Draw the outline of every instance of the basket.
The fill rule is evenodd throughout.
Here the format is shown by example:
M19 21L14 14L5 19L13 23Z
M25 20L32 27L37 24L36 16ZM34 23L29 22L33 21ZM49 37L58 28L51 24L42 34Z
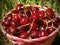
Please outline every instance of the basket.
M9 40L10 41L15 45L51 45L54 40L54 39L56 36L59 30L60 26L55 30L55 31L47 36L42 37L34 39L24 39L17 37L16 37L12 35L11 35L5 31L3 30L5 29L1 28L3 33L5 34L3 35L7 35L6 36ZM6 14L6 15L10 13L12 10L11 11ZM14 10L14 9L13 8L13 10Z

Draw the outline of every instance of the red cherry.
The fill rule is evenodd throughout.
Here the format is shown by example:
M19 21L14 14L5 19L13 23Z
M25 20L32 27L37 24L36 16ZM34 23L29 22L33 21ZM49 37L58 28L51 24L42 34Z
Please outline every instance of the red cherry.
M39 11L39 16L42 20L45 16L45 12L43 11Z
M20 29L18 29L22 32L25 31L26 33L29 29L29 26L23 26L25 27L20 27Z
M28 23L28 18L23 17L20 21L20 24L23 25L24 25Z
M21 31L19 29L15 29L12 34L15 36L19 36L20 33L21 35Z
M34 7L34 9L36 12L37 14L39 10L39 7Z
M57 27L60 25L60 20L57 16L56 18L55 16L53 24L56 28Z
M25 14L22 10L20 13L20 17L22 18L25 17Z
M31 15L30 11L26 11L27 16L30 17Z
M45 30L45 26L43 25L39 27L39 32L41 30Z
M19 36L19 38L21 38L25 39L29 36L28 33L24 32L22 32Z
M15 16L14 14L14 19L15 21L19 21L20 18L18 14L16 14Z
M39 37L48 36L48 35L47 31L43 30L40 30L39 35Z
M9 21L2 22L2 25L6 26L4 27L9 27L10 25L10 21Z
M50 35L55 29L53 28L48 28L47 31Z
M32 30L36 30L37 26L37 24L35 23L31 23L29 27L30 29L32 26Z
M18 21L14 21L13 19L10 23L11 25L18 26L19 22L18 24Z
M32 10L32 15L37 14L36 10Z
M34 30L33 32L32 30L31 37L34 38L38 38L39 36L39 35L38 31Z
M48 8L46 9L47 15L48 18L53 18L54 14L53 10L51 8Z
M35 21L38 26L39 26L43 25L43 21L39 19Z
M16 9L16 10L18 13L23 5L21 4L17 4Z
M34 14L35 15L31 15L30 17L30 21L31 23L34 19L35 21L38 20L39 16L38 18L38 15Z
M6 19L7 21L11 21L13 16L12 17L12 13L8 13L10 14L7 14Z
M17 26L11 25L12 26L8 27L8 30L12 33L15 31L16 27Z
M5 28L5 30L8 34L9 33L11 32L7 29L9 28Z

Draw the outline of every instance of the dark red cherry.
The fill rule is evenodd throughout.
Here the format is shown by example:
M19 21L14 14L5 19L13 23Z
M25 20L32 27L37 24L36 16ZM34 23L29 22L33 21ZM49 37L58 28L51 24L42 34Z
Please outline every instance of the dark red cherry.
M16 27L17 26L11 25L12 26L8 27L8 30L12 33L15 31Z
M60 25L60 20L57 16L56 18L55 16L53 24L56 28L57 27Z
M48 28L47 31L50 35L54 30L55 32L55 29L53 28Z
M22 32L25 31L26 33L29 29L29 26L23 26L25 27L21 27L18 29Z
M10 14L7 14L6 19L7 21L11 21L13 16L12 17L12 13L8 13Z
M16 6L16 10L18 13L23 5L21 4L17 4Z
M9 27L10 25L10 21L9 21L2 22L2 25L6 26L4 27Z
M30 29L32 26L32 30L36 30L37 26L37 24L35 23L31 23L29 27Z
M37 14L39 10L39 7L36 6L37 7L32 8L36 11Z
M10 30L9 32L8 28L3 29L8 33L10 33Z
M39 11L39 16L42 20L45 16L45 12L43 11Z
M34 38L38 38L39 36L39 35L38 31L34 30L33 32L32 30L31 37Z
M15 21L19 21L20 18L18 14L16 14L15 16L14 14L14 19Z
M45 30L45 26L43 25L39 27L39 32L41 30Z
M20 20L20 24L23 25L27 24L28 22L28 18L24 17Z
M48 8L46 9L47 15L48 18L53 18L54 14L53 10L51 8Z
M25 14L23 10L22 12L21 10L20 15L21 18L25 17Z
M31 15L30 18L30 22L34 20L36 20L34 21L38 20L39 16L35 14L33 15Z
M43 21L39 19L35 21L38 26L39 26L43 25Z
M43 30L40 30L39 33L39 37L48 36L48 35L47 31Z
M19 38L23 38L24 39L28 38L29 35L27 34L29 33L23 32L19 35Z
M31 14L30 11L26 11L27 16L30 17Z
M22 32L18 29L16 28L13 32L12 34L15 36L19 36Z
M31 11L32 15L37 14L36 10L33 10Z
M18 21L15 21L13 20L9 23L12 25L18 26L19 22L18 24Z

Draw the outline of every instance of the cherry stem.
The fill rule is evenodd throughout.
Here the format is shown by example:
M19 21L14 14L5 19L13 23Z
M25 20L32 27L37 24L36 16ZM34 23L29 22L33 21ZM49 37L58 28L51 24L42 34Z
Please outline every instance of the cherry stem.
M29 35L28 39L32 39Z
M31 23L26 24L18 27L17 28L19 29L23 27L27 26Z
M47 25L45 29L46 31L48 27L48 22L46 20L46 25Z
M27 14L26 16L26 11L24 11L25 13L26 18L28 18Z
M31 27L27 33L29 33L31 30L33 26L32 26ZM34 21L33 19L32 24L33 25L33 24L35 20Z

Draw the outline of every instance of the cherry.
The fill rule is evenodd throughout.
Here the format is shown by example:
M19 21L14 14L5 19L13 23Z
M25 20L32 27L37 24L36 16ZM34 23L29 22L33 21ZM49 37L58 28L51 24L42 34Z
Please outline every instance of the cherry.
M8 34L9 33L11 32L7 29L9 28L5 28L5 30Z
M37 14L36 10L33 10L31 11L32 15Z
M39 36L39 35L38 31L34 30L33 32L32 30L31 37L34 38L38 38Z
M56 18L55 16L53 24L56 28L57 27L60 25L60 20L57 16Z
M21 18L25 17L25 15L24 11L21 11L20 14Z
M39 33L39 37L48 36L48 35L47 31L43 30L40 30Z
M18 24L18 21L14 21L13 19L10 23L11 25L18 26L19 22Z
M13 16L12 17L12 13L8 13L10 14L7 14L6 19L7 21L11 21Z
M19 36L22 32L18 29L16 28L13 32L12 34L15 36Z
M23 32L19 35L19 38L23 38L24 39L28 38L29 35L27 34L29 33Z
M42 20L45 16L45 12L43 11L39 11L39 16Z
M23 26L25 27L20 27L20 29L18 29L22 32L25 31L26 33L29 29L29 26Z
M16 7L16 12L19 12L21 8L23 5L21 4L17 4Z
M14 14L14 19L15 21L19 21L20 18L18 14L16 14L15 16Z
M10 21L9 21L2 22L2 25L6 26L4 27L9 27L10 25Z
M20 24L23 25L27 24L29 22L28 19L29 18L24 17L20 20Z
M48 18L53 18L54 14L53 10L51 8L48 8L46 9L47 15Z
M31 15L30 18L30 22L34 20L36 21L36 19L37 21L39 17L37 16L39 15L33 14L35 15Z
M39 26L43 25L43 21L39 19L35 21L38 26Z
M45 26L43 25L39 27L39 32L41 30L45 30Z
M15 31L16 27L17 26L11 25L12 26L8 27L8 30L12 33Z
M36 30L37 26L38 25L34 22L35 23L31 23L29 27L30 29L32 26L32 30Z
M33 8L36 12L37 14L39 10L39 7L35 7Z
M48 28L47 31L50 35L55 29L53 28Z
M30 11L26 11L27 16L30 17L31 14Z

